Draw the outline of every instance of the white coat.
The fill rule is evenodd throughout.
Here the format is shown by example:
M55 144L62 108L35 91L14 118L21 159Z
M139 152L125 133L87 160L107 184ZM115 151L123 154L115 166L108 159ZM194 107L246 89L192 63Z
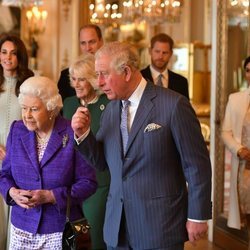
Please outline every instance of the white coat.
M238 229L241 229L240 210L238 196L237 183L237 179L239 164L239 159L237 156L237 152L243 145L241 144L242 140L242 129L245 115L247 111L249 106L250 94L250 89L248 89L243 91L231 94L228 101L226 109L225 114L224 120L222 128L222 138L226 146L232 154L231 166L230 185L229 208L229 212L227 226Z

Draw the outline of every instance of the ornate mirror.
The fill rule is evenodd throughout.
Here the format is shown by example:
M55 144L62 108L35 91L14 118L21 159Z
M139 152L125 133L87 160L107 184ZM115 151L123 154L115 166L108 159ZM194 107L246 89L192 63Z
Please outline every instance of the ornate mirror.
M238 91L246 87L244 79L244 75L242 70L243 66L243 62L246 57L250 55L250 49L249 45L250 41L249 16L249 1L238 1L234 0L222 1L217 0L217 5L216 50L216 71L214 79L216 83L213 91L214 97L214 116L213 114L215 132L213 149L214 155L214 236L214 242L225 249L231 250L235 249L239 250L247 249L248 239L247 230L243 226L241 230L232 229L227 226L229 194L231 166L230 159L231 155L225 148L221 139L221 130L222 122L224 117L225 107L230 93Z

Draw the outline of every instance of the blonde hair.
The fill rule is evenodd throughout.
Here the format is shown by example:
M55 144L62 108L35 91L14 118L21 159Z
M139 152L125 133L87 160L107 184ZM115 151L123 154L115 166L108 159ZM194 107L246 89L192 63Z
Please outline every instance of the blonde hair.
M50 79L46 77L42 76L35 76L29 78L23 82L20 88L20 92L18 98L19 104L22 104L24 96L30 95L33 96L40 98L46 107L48 111L54 111L54 114L57 115L59 114L61 108L63 107L61 95L60 96L59 91L56 83Z
M69 71L70 77L74 74L75 74L79 77L85 78L92 86L94 89L98 89L97 84L97 77L95 71L95 59L93 55L89 53L88 53L81 56L73 62L69 68ZM72 81L70 78L71 82L71 87L72 85Z

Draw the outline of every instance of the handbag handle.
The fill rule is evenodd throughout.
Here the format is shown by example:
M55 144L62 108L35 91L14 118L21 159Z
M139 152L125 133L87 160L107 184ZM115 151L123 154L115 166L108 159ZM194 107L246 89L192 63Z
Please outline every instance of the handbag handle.
M70 192L67 192L67 202L66 217L66 222L69 222L70 221L69 217L70 219L70 207L71 199Z
M67 194L67 201L66 216L66 222L69 222L70 220L70 213L71 199L70 191L68 191ZM83 217L85 218L84 212L82 210Z

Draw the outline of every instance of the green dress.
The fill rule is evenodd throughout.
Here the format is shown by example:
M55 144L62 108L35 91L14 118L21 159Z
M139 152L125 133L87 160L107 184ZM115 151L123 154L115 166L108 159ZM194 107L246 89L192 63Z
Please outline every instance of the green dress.
M83 204L83 208L84 214L88 221L91 227L92 249L106 249L106 245L103 239L103 228L105 213L106 204L107 196L109 191L110 177L109 170L101 171L96 170L96 175L98 186L96 193L86 200L85 200ZM92 104L88 104L88 108L90 112L91 116L91 129L94 134L96 134L99 128L100 120L101 115L109 101L106 96L103 94L99 97L98 101ZM65 98L63 108L63 116L68 119L71 119L73 115L76 111L80 104L79 99L75 96Z

